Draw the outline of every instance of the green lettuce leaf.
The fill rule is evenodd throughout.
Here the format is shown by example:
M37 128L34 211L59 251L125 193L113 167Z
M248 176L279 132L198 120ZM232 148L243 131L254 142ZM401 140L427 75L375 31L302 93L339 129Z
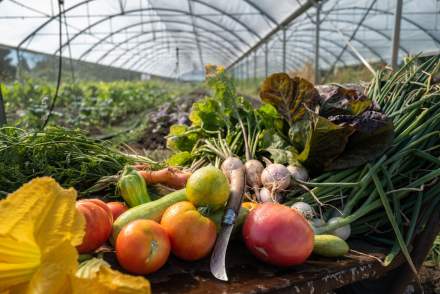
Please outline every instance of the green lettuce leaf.
M291 147L283 148L276 148L270 147L265 150L269 152L274 163L277 163L285 165L297 163L298 152L294 147L290 146Z
M269 129L273 129L282 130L283 128L283 121L281 117L277 111L275 107L270 104L264 104L255 110L258 119L258 123L264 128Z
M287 121L289 125L303 117L307 110L311 110L314 111L319 101L319 95L317 91L311 83L299 77L290 78L286 73L277 73L271 75L264 80L260 90L260 96L263 101L274 106L282 117Z
M191 152L191 151L199 138L198 134L194 132L187 132L189 127L185 125L175 124L170 127L170 131L168 135L166 144L168 148L176 152L182 151L186 151Z
M193 125L209 131L216 131L224 127L226 123L226 121L223 115L223 110L220 104L215 99L211 98L205 98L195 103L194 102L189 118L193 124Z
M166 163L170 166L184 166L188 163L189 163L192 158L192 157L191 153L187 151L182 151L184 152L179 152L172 155L166 160Z
M313 123L311 119L310 118L310 114L306 114L302 120L297 121L290 127L288 135L289 135L290 142L296 150L304 150L310 135L310 131L311 133L313 129Z

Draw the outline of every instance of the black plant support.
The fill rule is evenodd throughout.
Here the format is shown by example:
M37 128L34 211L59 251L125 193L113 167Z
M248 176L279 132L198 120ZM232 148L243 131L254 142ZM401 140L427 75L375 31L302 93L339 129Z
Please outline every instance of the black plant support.
M6 116L5 107L3 96L2 89L2 85L0 82L0 126L2 126L6 124L7 122Z

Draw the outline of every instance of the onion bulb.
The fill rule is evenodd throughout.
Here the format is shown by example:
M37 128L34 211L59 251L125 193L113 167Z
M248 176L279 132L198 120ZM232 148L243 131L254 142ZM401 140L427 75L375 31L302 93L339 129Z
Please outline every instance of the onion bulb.
M288 188L291 182L290 177L290 173L288 169L284 166L280 164L271 164L266 167L263 171L261 175L261 179L263 186L270 190L273 194L284 190Z
M350 237L351 233L351 227L349 224L342 227L336 229L331 232L331 234L339 237L344 240L346 240ZM340 222L343 219L340 217L334 217L330 219L329 219L328 223L329 225L331 224Z
M308 203L304 202L296 202L290 207L295 210L299 213L305 218L307 219L311 219L315 216L315 212L313 208Z
M290 165L286 167L289 171L291 175L294 180L306 181L310 178L309 177L307 169L300 165Z
M278 193L273 193L268 189L264 187L260 189L259 194L258 200L263 203L270 202L279 202L282 200L282 196Z
M316 229L325 225L326 225L326 222L321 218L313 218L309 220L309 224L310 224L314 232L316 233Z

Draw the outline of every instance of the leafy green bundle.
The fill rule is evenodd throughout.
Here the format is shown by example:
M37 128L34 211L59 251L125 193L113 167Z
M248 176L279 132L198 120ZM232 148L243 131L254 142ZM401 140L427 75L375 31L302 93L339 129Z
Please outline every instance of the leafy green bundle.
M375 98L384 111L392 120L395 127L395 134L390 148L373 163L336 172L327 172L303 184L310 187L310 191L293 196L287 205L301 199L317 205L315 198L328 207L339 206L342 211L342 217L336 222L319 228L318 233L330 232L335 229L350 224L352 228L352 234L384 243L393 247L383 263L389 264L400 250L412 265L408 247L414 236L424 229L434 209L440 208L440 186L438 182L440 174L440 84L433 82L440 69L440 57L434 57L421 63L415 58L411 59L399 70L395 72L384 70L377 73L368 90L368 95ZM332 208L327 213L332 214Z
M393 122L381 113L377 105L363 94L363 90L358 87L347 88L339 85L328 85L315 87L307 81L298 77L290 78L286 73L272 74L262 83L260 95L263 101L272 104L283 118L288 129L284 131L287 136L286 142L277 142L268 149L276 161L298 161L310 170L318 174L323 171L348 168L361 165L378 157L390 146L393 136Z
M378 157L390 146L393 136L393 122L379 111L378 105L366 97L360 88L347 88L337 85L315 87L307 81L298 77L290 78L287 74L281 73L271 75L262 83L260 96L265 104L256 108L248 101L237 95L232 81L220 70L208 76L208 84L213 90L213 97L208 97L194 104L190 116L191 126L181 125L172 125L168 138L168 147L177 152L169 161L170 164L182 165L192 161L201 159L214 162L225 153L230 152L241 157L245 156L246 150L245 145L249 146L251 158L269 156L277 163L288 164L300 163L316 174L329 170L342 169L361 165Z
M23 184L36 177L43 176L51 176L65 187L74 187L83 194L102 177L116 174L127 164L132 164L136 162L150 162L147 158L127 155L110 147L107 143L86 137L81 131L50 127L43 132L34 133L11 127L0 128L0 182L1 192L0 197L14 191Z

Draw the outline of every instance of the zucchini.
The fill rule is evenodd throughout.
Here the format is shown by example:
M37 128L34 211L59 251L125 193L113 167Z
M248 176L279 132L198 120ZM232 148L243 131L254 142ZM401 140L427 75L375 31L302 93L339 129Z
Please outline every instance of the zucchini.
M319 255L326 257L339 257L343 256L348 253L349 249L348 244L344 240L337 236L331 235L315 235L314 240L314 244L313 253Z
M129 209L125 212L119 216L113 224L113 230L112 241L115 241L117 236L122 228L129 223L135 220L142 219L146 219L153 220L159 222L165 210L170 206L178 202L185 201L187 200L185 189L181 189L166 195L156 200L143 204L134 207Z

